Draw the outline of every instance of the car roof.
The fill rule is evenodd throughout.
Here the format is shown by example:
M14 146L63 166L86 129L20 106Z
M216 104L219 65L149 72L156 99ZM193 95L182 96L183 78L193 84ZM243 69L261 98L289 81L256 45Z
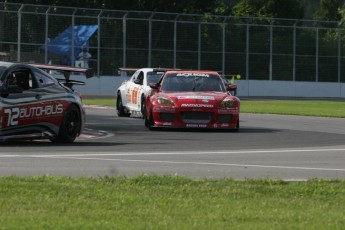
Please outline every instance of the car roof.
M10 62L8 62L0 61L0 66L9 67L15 64L16 63Z
M219 76L218 72L210 70L169 70L165 73L167 74L171 74L184 73L189 73L187 74L193 73L197 73L210 74L217 75Z

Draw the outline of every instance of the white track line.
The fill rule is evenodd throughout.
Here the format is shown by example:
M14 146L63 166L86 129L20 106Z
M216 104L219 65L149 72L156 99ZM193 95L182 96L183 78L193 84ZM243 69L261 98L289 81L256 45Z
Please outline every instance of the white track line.
M100 156L133 156L166 155L197 154L234 154L241 153L239 154L250 153L280 153L303 152L319 152L323 151L344 152L345 154L345 149L289 149L285 150L284 149L280 150L266 150L244 151L217 151L195 152L159 152L153 153L149 152L135 153L109 153L105 152L97 153L75 153L71 154L41 155L37 154L33 155L7 154L0 154L0 157L5 158L34 158L57 159L89 160L104 161L134 162L148 163L171 164L178 164L201 165L221 166L244 167L267 168L285 169L304 170L329 171L334 171L345 172L345 168L329 168L307 167L286 166L272 165L241 164L225 163L201 162L191 161L193 162L183 161L173 161L151 160L143 160L139 159L135 160L131 159L107 158L100 158Z
M77 157L100 156L139 156L162 155L195 155L218 154L249 154L272 153L286 153L309 152L344 152L345 155L345 148L333 148L323 149L317 148L319 149L287 149L265 150L247 150L229 151L225 150L213 151L176 151L154 152L96 152L98 153L92 152L71 152L68 154L64 154L60 152L52 152L52 154L36 154L22 155L21 156L22 152L13 152L5 154L0 154L0 157L44 157L42 158L49 157Z

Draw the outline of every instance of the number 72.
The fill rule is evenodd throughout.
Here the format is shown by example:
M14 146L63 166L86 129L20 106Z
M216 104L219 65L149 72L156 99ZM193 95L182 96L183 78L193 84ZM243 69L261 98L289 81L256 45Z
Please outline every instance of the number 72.
M19 108L14 108L10 109L6 109L5 108L4 113L8 114L7 126L11 126L18 125L19 112Z

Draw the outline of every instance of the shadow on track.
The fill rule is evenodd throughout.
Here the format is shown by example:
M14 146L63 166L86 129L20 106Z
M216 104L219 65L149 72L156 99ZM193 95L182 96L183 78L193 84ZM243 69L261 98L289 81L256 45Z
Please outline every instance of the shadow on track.
M281 130L277 129L257 128L240 128L239 130L229 129L200 129L202 128L197 129L193 129L187 128L189 129L177 128L164 128L158 127L160 128L155 128L152 130L147 130L149 131L158 132L162 131L171 132L194 133L235 133L233 134L240 133L272 133L281 132Z
M35 147L89 147L87 146L94 147L99 147L116 146L132 144L133 143L124 143L104 142L99 142L87 141L89 142L84 141L69 143L58 143L42 140L36 141L38 140L33 140L35 141L9 141L0 143L0 146L7 147L26 147L30 146Z

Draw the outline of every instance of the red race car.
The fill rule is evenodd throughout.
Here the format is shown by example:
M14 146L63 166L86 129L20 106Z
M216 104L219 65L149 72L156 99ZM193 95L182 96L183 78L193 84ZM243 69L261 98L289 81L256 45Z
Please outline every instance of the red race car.
M71 88L76 84L85 84L82 82L69 79L71 72L79 72L86 73L87 77L93 75L92 70L88 69L58 66L4 62L0 62L0 141L23 139L40 139L44 138L59 142L73 142L81 132L83 128L85 120L85 116L80 95ZM64 79L57 79L41 69L47 70L62 71L65 77Z
M240 100L229 92L236 86L234 84L226 85L221 77L217 72L213 71L185 70L179 70L177 71L167 71L158 83L150 84L152 90L146 100L145 125L151 129L156 127L177 128L197 128L220 129L228 129L239 130Z

